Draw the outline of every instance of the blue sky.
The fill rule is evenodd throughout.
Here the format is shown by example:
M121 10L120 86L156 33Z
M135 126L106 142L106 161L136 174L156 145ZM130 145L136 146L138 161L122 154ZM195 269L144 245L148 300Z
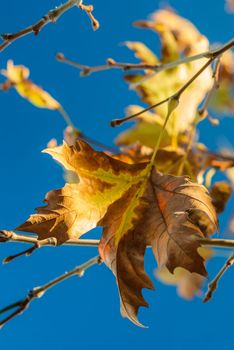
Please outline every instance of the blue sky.
M83 279L73 278L50 291L40 300L36 300L25 314L15 319L0 332L1 350L25 349L88 349L108 347L114 349L137 349L150 348L159 350L180 349L226 349L233 345L233 270L229 271L224 277L217 293L211 303L204 306L199 298L189 303L177 297L174 287L166 287L155 280L156 292L144 292L150 303L150 309L141 310L140 315L142 322L149 325L149 329L138 328L120 317L117 288L112 273L104 266L89 269ZM108 122L115 117L122 116L125 106L140 102L134 92L128 90L121 76L121 72L111 71L101 73L80 79L78 71L55 61L55 53L60 51L82 63L91 65L102 64L106 58L112 57L120 61L134 61L132 55L121 43L127 40L143 40L153 49L159 47L154 33L134 29L130 24L137 19L143 19L164 3L151 0L137 0L101 1L93 0L96 15L101 24L100 30L93 33L86 15L77 9L72 10L61 18L56 25L48 25L36 38L31 35L20 40L0 54L0 69L4 68L9 58L30 68L32 79L48 91L61 102L79 128L89 136L110 145L119 131L109 127ZM1 131L0 146L1 168L0 176L1 190L0 229L11 229L23 222L36 206L41 205L44 195L48 190L61 187L64 183L61 168L46 155L40 153L52 136L61 141L65 123L56 112L37 109L22 99L13 90L0 95L1 117ZM1 265L0 305L5 305L21 298L33 287L41 284L85 261L96 254L95 248L60 248L44 248L28 258L23 257L8 265ZM224 0L204 1L173 0L169 4L182 15L193 21L200 31L208 37L212 43L228 41L233 35L233 16L224 12ZM0 22L0 32L16 31L34 22L51 8L59 4L58 0L36 2L29 0L13 0L1 3ZM231 144L233 139L233 119L224 118L218 130L207 123L201 126L200 139L216 150L223 134ZM23 247L7 244L0 246L0 259L18 251ZM209 266L212 277L224 262L224 258L217 257ZM151 254L147 254L147 270L151 276L155 264ZM227 216L223 216L221 229L225 231ZM227 210L230 214L233 203L229 203Z

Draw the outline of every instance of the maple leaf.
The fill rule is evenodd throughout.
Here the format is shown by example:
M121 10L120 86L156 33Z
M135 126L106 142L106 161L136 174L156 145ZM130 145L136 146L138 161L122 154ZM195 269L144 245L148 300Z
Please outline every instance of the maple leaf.
M13 86L20 95L34 105L39 108L45 108L55 110L61 108L61 106L58 101L57 101L48 93L28 79L30 73L28 68L22 65L17 65L17 67L11 59L7 63L7 70L1 70L1 74L9 79L3 84L3 90L6 90Z
M40 239L44 239L48 237L55 237L59 245L69 239L77 238L88 231L97 226L98 222L105 214L109 205L119 198L136 182L145 174L145 164L136 164L130 165L114 159L102 152L97 152L86 143L81 140L73 146L68 146L65 142L62 146L46 149L44 152L49 154L64 166L66 170L74 173L78 176L79 182L66 184L64 188L48 192L45 198L47 206L37 208L38 214L33 215L24 224L17 228L18 230L37 233Z
M198 212L201 217L205 217L214 230L217 225L216 213L212 205L210 197L205 187L192 182L185 176L180 177L160 174L150 162L135 164L129 164L113 158L102 152L97 152L84 142L80 141L73 146L64 145L44 151L50 154L68 170L76 172L79 178L79 183L66 184L64 188L49 192L46 197L47 206L37 208L37 214L32 215L25 223L17 228L18 230L37 233L40 239L55 237L60 244L71 238L77 238L98 225L103 227L103 233L100 241L99 250L101 257L106 264L115 274L120 294L122 315L127 317L137 325L141 325L136 317L139 307L148 305L142 295L142 288L153 289L153 285L144 269L144 255L147 245L151 245L159 267L166 266L172 274L175 268L182 267L191 272L206 276L206 272L202 258L197 251L200 246L199 240L205 236L198 224L190 219L190 212Z

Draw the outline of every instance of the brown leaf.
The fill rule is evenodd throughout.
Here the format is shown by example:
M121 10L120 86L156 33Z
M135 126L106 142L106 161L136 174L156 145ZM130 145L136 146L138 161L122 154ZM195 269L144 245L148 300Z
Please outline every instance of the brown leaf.
M230 197L232 193L232 189L229 183L225 182L226 181L222 181L220 182L216 182L213 186L210 191L210 196L211 194L212 201L217 213L221 213L224 211L226 204Z
M79 178L79 182L65 185L62 189L49 192L46 197L47 206L37 209L37 214L32 215L18 230L37 233L40 239L55 237L60 244L71 238L77 238L98 225L104 227L99 248L100 254L103 260L115 274L120 294L122 315L129 318L135 324L140 325L137 316L139 307L148 305L142 295L142 288L153 289L153 285L144 269L144 255L147 245L151 245L159 267L166 266L171 273L178 267L182 267L191 272L206 276L206 272L202 258L197 251L200 246L199 240L205 236L197 224L190 219L189 214L190 210L197 211L206 218L214 230L217 225L216 214L207 191L203 186L190 182L186 176L178 177L159 173L151 163L128 164L113 158L102 152L97 152L84 142L80 141L76 145L72 146L65 145L45 150L50 154L68 170L76 173Z
M33 214L24 224L17 227L17 230L37 233L40 239L44 239L50 237L55 237L59 245L67 240L77 238L93 228L97 226L98 221L104 216L109 205L118 198L131 186L131 182L137 181L138 177L145 168L145 164L139 164L129 165L114 159L104 153L93 150L89 145L82 141L69 147L66 143L62 146L51 148L44 151L50 155L64 166L66 170L75 173L79 179L79 182L71 183L67 184L61 189L48 192L45 198L46 206L37 208L37 214Z
M213 227L217 226L216 215L210 199L204 187L192 183L185 177L176 177L168 175L163 175L153 170L149 178L130 189L123 197L111 205L105 216L99 223L104 229L99 249L102 258L112 270L116 276L120 294L122 315L129 318L138 325L137 313L140 306L148 306L141 293L142 288L152 289L152 285L144 271L144 253L147 244L151 245L159 267L166 266L171 273L178 267L182 267L191 272L195 272L206 277L206 271L203 264L203 258L196 252L200 245L197 240L205 236L196 224L189 220L187 212L192 208L205 216Z
M155 272L156 277L165 284L177 286L177 293L183 298L189 300L193 299L196 295L200 295L202 286L205 280L204 277L196 273L192 273L185 269L180 267L175 269L172 275L165 266L160 269L157 269ZM199 253L204 259L206 261L213 256L213 251L207 248L201 247L198 251Z

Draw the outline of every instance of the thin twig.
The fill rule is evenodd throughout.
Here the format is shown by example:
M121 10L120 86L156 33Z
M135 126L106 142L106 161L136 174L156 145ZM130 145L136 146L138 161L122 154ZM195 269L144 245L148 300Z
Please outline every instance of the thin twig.
M28 235L18 234L12 231L2 230L0 233L0 243L11 242L15 243L19 243L34 244L32 245L38 244L42 247L46 246L55 247L56 245L56 239L52 238L47 238L42 241L38 240L37 236L33 235ZM203 238L197 241L204 246L211 246L223 248L234 248L234 240L226 239L207 239ZM68 246L78 246L97 247L99 243L98 239L75 239L73 240L69 240L63 243L63 245ZM43 241L43 245L39 243Z
M9 34L2 34L1 36L4 41L0 45L0 51L3 51L7 47L13 42L31 33L38 35L41 30L49 23L54 23L66 12L70 9L74 7L79 7L87 12L92 21L92 25L95 30L99 27L98 22L93 16L91 12L93 10L92 6L87 8L85 5L82 5L82 0L68 0L68 1L55 8L51 10L37 22L34 24L19 31L15 33Z
M111 58L107 58L106 64L95 66L84 65L77 62L68 58L62 53L57 53L56 57L58 61L72 66L81 70L80 75L85 76L89 75L93 73L111 69L119 69L124 71L137 70L150 70L155 72L155 74L149 75L145 77L139 82L131 84L132 88L143 83L147 80L150 79L157 74L162 71L174 68L182 64L186 64L200 59L207 58L207 59L212 58L215 54L217 58L217 52L222 52L222 48L220 49L208 51L192 56L187 57L171 62L164 64L153 64L155 65L150 64L140 63L137 64L133 63L126 63L118 62ZM233 47L233 40L228 43L232 43Z
M208 291L207 291L203 300L203 302L207 302L207 301L211 300L212 297L214 292L215 292L218 286L218 284L220 280L226 271L233 265L234 261L234 254L232 255L231 255L225 263L211 283L209 283L208 287Z
M106 64L97 66L90 66L81 64L65 57L63 53L57 53L56 57L59 62L65 63L81 70L80 75L82 76L86 76L91 74L95 72L98 72L110 69L120 69L124 71L135 70L153 70L153 71L157 70L161 68L165 69L167 68L163 67L167 65L158 65L142 64L124 63L116 62L114 59L110 58L107 59Z
M218 57L224 52L228 50L233 46L234 46L234 39L233 39L227 43L217 50L211 51L207 57L209 57L208 61L183 85L177 92L161 101L142 110L137 113L134 114L121 119L115 119L111 121L110 125L113 127L118 126L125 122L133 119L141 115L146 112L151 110L161 105L170 101L171 100L178 100L178 102L182 94L207 67Z
M204 58L208 58L207 59L214 57L217 57L227 50L231 48L234 44L234 38L232 38L229 42L220 48L213 50L208 51L200 54L188 57L186 57L180 60L171 62L165 65L167 66L166 69L174 68L175 67L179 65L179 64L192 62L192 61ZM155 76L158 72L156 71L154 74L145 76L143 79L135 83L133 83L130 85L130 89L135 89L135 88L143 83L144 83ZM226 47L227 45L227 49Z
M37 236L33 235L26 235L18 234L12 231L2 230L0 232L0 243L9 242L27 243L28 244L39 245L38 249L39 248L43 246L53 246L53 247L57 245L57 242L55 238L48 238L40 241ZM98 246L99 242L99 240L95 239L78 239L76 240L69 240L62 244L64 245L71 246Z
M0 327L4 326L8 322L15 317L23 313L29 306L34 299L40 298L51 288L57 285L67 279L73 276L77 276L82 277L85 271L90 267L97 264L101 264L101 259L99 255L82 264L76 267L72 270L63 274L49 282L39 287L37 287L31 290L24 299L10 305L0 310L0 314L4 314L10 310L15 309L12 313L3 319L0 323Z
M62 53L57 53L56 57L58 61L72 66L81 70L80 75L85 76L89 75L93 73L111 69L119 69L124 71L137 70L151 70L157 73L166 70L174 68L182 64L190 63L190 62L204 58L210 58L211 51L206 52L192 56L183 58L169 63L163 64L157 64L151 65L153 64L137 63L126 63L118 62L111 58L106 59L106 64L95 66L84 65L77 62L68 58ZM140 84L143 83L145 78L150 79L155 75L151 75L153 76L148 76L144 78L140 81Z

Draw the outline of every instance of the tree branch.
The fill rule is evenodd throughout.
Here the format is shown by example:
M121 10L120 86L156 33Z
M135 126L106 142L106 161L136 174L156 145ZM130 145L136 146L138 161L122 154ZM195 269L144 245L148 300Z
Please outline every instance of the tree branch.
M7 47L13 42L31 33L38 35L41 30L49 23L54 23L66 12L70 9L74 7L78 7L86 11L90 18L91 18L92 24L94 30L98 29L99 25L98 21L93 17L92 13L93 7L91 6L86 6L82 4L82 0L68 0L68 1L55 8L51 10L37 22L34 24L19 31L15 33L7 34L2 34L1 36L4 41L0 45L0 52L4 50Z
M216 50L210 52L206 57L209 58L207 62L185 83L177 92L161 101L142 110L137 113L134 114L121 119L115 119L111 121L110 125L113 127L118 126L125 122L133 119L141 115L146 112L151 110L159 106L172 100L179 100L182 94L196 79L207 67L211 65L211 63L223 53L228 50L232 47L234 46L234 39L233 39L227 43L220 48ZM141 81L139 84L143 83Z
M0 314L4 314L10 310L13 310L11 314L4 318L0 323L0 328L8 322L15 317L23 313L29 306L34 299L40 298L51 288L57 285L67 279L73 276L77 276L82 277L85 271L90 267L96 264L101 264L102 262L100 256L97 256L82 264L76 267L72 270L63 274L49 282L39 287L34 288L28 293L24 299L10 305L0 310Z
M218 284L220 280L226 271L233 265L234 261L234 254L230 256L218 273L211 283L209 283L208 287L208 291L207 291L205 296L203 300L203 302L207 302L207 301L211 300L212 297L214 292L215 292L218 286Z
M38 244L38 248L42 247L47 246L55 247L57 242L55 238L49 238L42 240L38 240L37 236L33 235L26 235L18 234L12 231L2 230L0 232L0 243L4 243L8 242L19 243L33 244L34 245ZM225 248L234 248L234 240L226 239L215 239L203 238L199 240L200 245L207 246ZM99 243L98 239L75 239L73 240L69 240L63 243L63 246L80 246L93 247L97 247Z
M37 236L33 235L26 235L18 234L12 231L2 230L0 232L0 243L9 242L16 242L21 243L36 244L40 245L37 247L39 248L43 246L56 246L57 242L55 238L49 238L42 240L38 240ZM95 239L79 239L75 240L68 240L67 242L63 243L63 245L74 246L98 246L99 242L99 240Z
M80 75L85 76L89 75L93 73L111 69L119 69L124 71L139 70L151 70L155 72L155 74L148 76L144 78L139 82L131 84L132 88L137 86L141 84L147 80L152 78L156 74L162 71L174 68L180 65L192 62L203 58L207 58L207 59L211 58L215 55L223 53L223 46L216 50L207 51L196 55L187 57L171 62L164 64L155 64L155 65L140 63L137 64L133 63L126 63L118 62L111 58L107 58L106 64L95 66L84 65L72 60L68 58L62 53L57 53L56 57L58 61L72 66L80 70ZM225 45L229 45L233 46L233 39ZM225 51L227 50L225 47Z

